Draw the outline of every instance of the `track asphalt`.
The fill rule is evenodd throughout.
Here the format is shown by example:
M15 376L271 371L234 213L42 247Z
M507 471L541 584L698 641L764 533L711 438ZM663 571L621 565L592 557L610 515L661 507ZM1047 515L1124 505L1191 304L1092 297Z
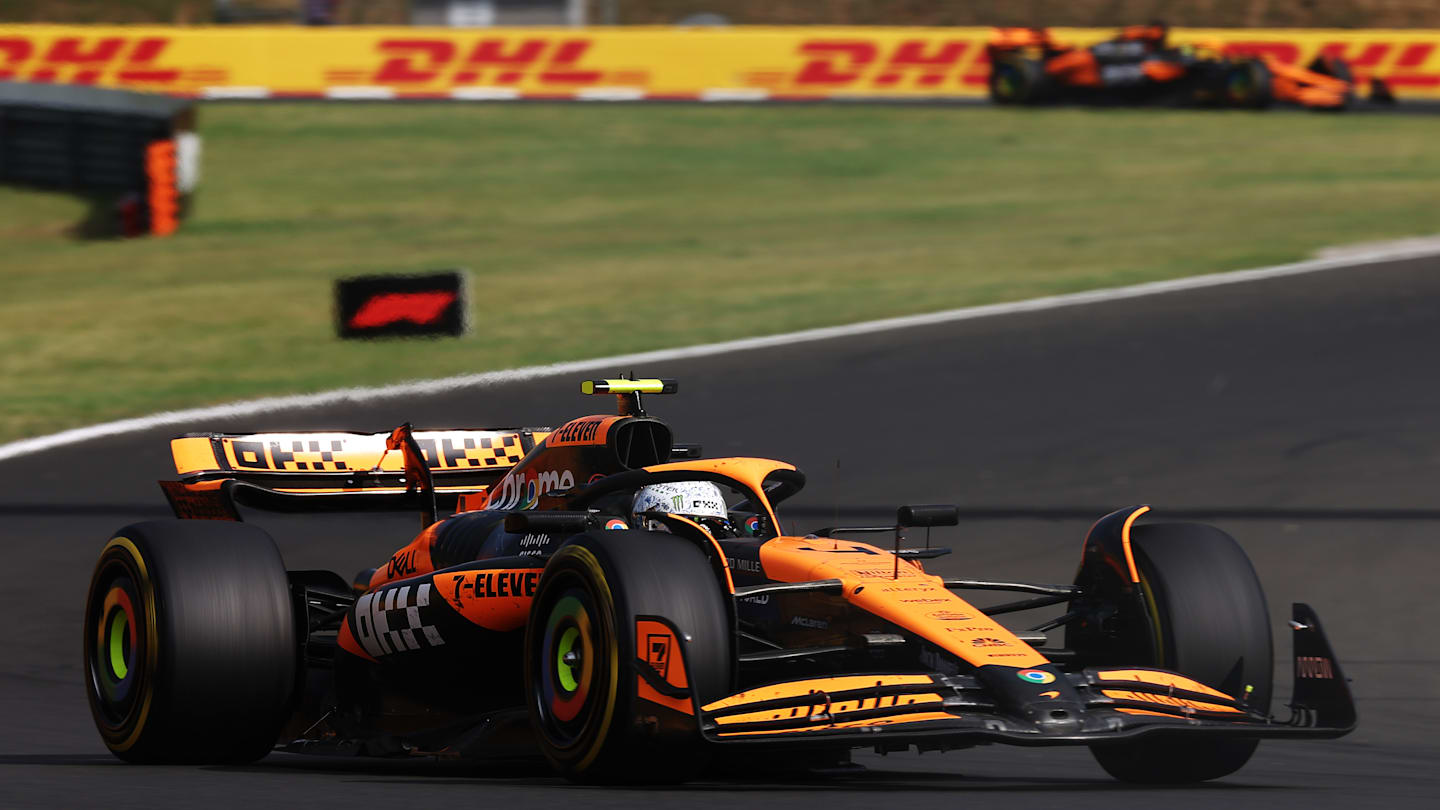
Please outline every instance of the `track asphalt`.
M942 754L856 755L854 772L738 777L657 791L577 788L528 766L462 771L425 762L352 761L276 755L244 768L140 768L110 759L92 727L80 680L80 620L91 565L110 530L167 513L154 480L172 475L165 438L184 431L339 427L380 431L407 419L421 426L547 425L611 403L580 398L574 379L548 378L407 401L343 405L115 437L0 462L0 519L7 584L0 597L8 629L0 665L0 807L434 806L438 805L745 808L856 807L894 802L910 806L1227 807L1430 807L1440 796L1440 658L1434 642L1440 606L1433 594L1440 548L1440 259L1424 259L695 359L635 371L681 378L680 396L646 400L651 412L672 422L680 441L702 441L708 455L766 455L795 461L812 480L789 514L797 529L828 524L835 516L877 519L902 502L956 502L966 520L934 538L956 550L929 567L940 574L1069 581L1088 523L1113 507L1150 502L1156 519L1208 520L1233 533L1250 552L1270 596L1282 700L1289 684L1288 603L1306 600L1319 611L1360 703L1360 729L1339 741L1265 743L1247 768L1226 780L1194 788L1157 790L1115 784L1082 750L988 747ZM291 568L328 567L347 574L382 560L415 529L413 515L354 518L255 516L275 535Z

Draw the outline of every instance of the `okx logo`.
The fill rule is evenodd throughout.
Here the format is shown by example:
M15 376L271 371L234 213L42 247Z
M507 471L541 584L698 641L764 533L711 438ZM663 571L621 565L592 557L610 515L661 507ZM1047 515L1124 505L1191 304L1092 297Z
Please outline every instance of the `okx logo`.
M352 278L337 282L336 293L339 335L344 338L394 336L457 336L465 333L467 306L463 273L456 271L415 276L387 275Z

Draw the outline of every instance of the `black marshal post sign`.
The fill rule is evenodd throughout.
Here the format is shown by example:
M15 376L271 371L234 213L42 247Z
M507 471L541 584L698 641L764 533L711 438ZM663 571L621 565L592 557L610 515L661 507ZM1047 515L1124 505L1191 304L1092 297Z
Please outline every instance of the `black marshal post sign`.
M364 338L406 336L460 336L466 331L468 309L464 274L460 270L416 275L377 275L338 280L336 284L336 307L338 315L338 332L341 338Z

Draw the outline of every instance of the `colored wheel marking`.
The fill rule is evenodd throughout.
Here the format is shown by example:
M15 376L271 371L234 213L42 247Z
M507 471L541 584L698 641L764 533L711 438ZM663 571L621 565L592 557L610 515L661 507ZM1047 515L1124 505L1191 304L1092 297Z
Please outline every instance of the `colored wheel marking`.
M127 634L133 647L135 629L134 608L128 593L122 587L112 584L102 604L101 617L107 617L116 611L123 612L127 620ZM98 641L103 649L107 639L107 627L104 618L97 629Z
M603 751L609 730L617 720L616 705L621 684L618 640L615 631L614 602L604 569L592 551L576 544L561 549L552 559L537 599L543 603L544 627L538 650L527 644L527 666L535 666L530 692L538 736L547 754L565 761L567 770L583 774ZM562 641L573 627L577 631L573 641L565 640L570 650L579 653L579 661L572 660L569 674L577 683L574 693L564 694L560 668L551 659L563 658Z
M117 678L122 680L127 677L129 669L127 661L125 640L129 630L129 622L126 613L122 611L116 611L109 625L109 648L110 668Z
M579 628L571 627L566 629L562 635L556 655L557 673L561 687L567 692L574 692L579 685L574 676L574 668L563 659L575 648L579 635Z
M556 602L547 627L545 645L554 651L556 662L553 681L547 677L543 685L546 699L556 719L563 723L569 723L581 715L586 706L593 675L593 657L590 653L591 621L586 604L577 596L567 595ZM565 664L563 660L564 654L578 647L580 654L578 678L575 667Z
M124 585L114 581L107 591L98 617L93 657L100 663L98 667L99 686L106 700L119 705L128 699L131 686L127 679L131 669L130 658L136 647L138 630L134 608L129 593Z
M587 714L585 725L592 730L591 740L572 767L577 772L584 772L602 752L602 746L594 741L604 740L604 730L609 729L614 720L620 679L620 657L616 635L606 629L615 627L613 596L603 568L596 557L588 549L573 546L558 553L567 554L590 573L590 581L588 610L594 610L593 624L589 613L584 613L581 630L593 653L586 657L581 684L581 692L588 694L591 689L595 689L595 698Z
M125 717L117 728L101 731L108 748L117 753L127 751L136 744L146 727L154 695L150 674L157 668L158 626L154 591L145 560L134 542L127 538L118 536L112 538L101 552L101 562L91 583L93 590L102 582L101 576L107 569L107 561L116 556L124 558L122 565L136 590L137 604L132 604L130 596L123 588L115 587L107 593L100 625L97 629L98 643L95 653L103 660L106 651L104 641L105 628L104 619L112 605L120 605L127 615L131 657L144 656L139 662L127 662L127 674L134 664L140 665L133 676L116 685L119 690L126 693L135 688L141 689L138 695L128 695L122 699L128 701L138 700L138 706L132 703L125 710ZM103 702L107 700L106 695L96 695Z

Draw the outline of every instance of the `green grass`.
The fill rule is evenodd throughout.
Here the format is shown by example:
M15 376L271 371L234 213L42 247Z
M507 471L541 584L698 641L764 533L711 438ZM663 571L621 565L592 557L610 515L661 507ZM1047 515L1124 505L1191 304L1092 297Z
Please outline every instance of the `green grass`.
M201 112L205 171L195 213L173 238L83 242L66 235L84 207L67 196L0 188L0 440L169 408L666 347L1288 261L1330 244L1439 232L1440 144L1430 117L1268 113L825 107L279 105L210 105ZM352 274L458 267L473 271L473 333L460 340L343 342L333 336L331 283Z

